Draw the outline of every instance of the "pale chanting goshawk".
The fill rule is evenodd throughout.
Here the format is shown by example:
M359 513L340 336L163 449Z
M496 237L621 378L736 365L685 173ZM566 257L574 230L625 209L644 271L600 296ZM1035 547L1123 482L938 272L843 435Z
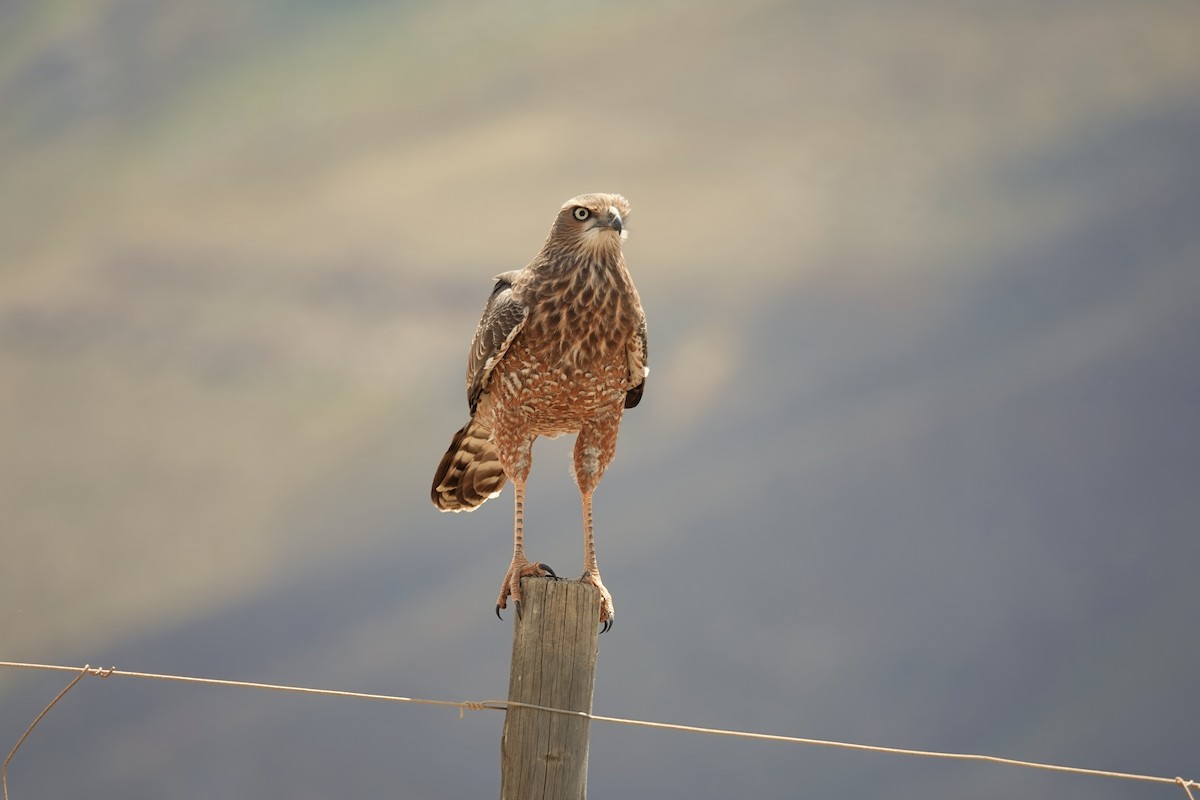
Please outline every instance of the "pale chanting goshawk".
M555 575L546 564L527 560L524 550L523 525L525 486L530 470L532 445L537 436L577 435L573 453L573 474L581 495L584 536L584 566L580 580L595 586L599 596L598 619L606 632L614 620L613 599L601 580L595 549L592 504L593 493L614 455L623 410L639 404L648 372L646 320L621 250L629 204L622 195L600 193L577 196L563 204L540 251L524 269L498 274L468 354L466 382L470 421L456 433L434 476L432 502L442 511L470 511L500 492L507 478L514 483L514 552L496 604L497 616L511 596L520 615L522 576Z

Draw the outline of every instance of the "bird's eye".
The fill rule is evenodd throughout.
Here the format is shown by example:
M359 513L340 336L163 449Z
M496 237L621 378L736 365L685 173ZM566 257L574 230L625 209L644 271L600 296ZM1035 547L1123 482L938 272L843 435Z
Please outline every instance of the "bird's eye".
M573 213L575 219L582 221L588 219L591 213L587 208L581 207L576 207Z

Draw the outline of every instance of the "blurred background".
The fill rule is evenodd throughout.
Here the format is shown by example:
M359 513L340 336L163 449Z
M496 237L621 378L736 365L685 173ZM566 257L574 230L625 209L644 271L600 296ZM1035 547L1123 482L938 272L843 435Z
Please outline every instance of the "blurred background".
M561 202L584 191L621 191L634 206L625 252L649 318L652 370L643 404L626 416L617 458L597 495L598 553L618 623L600 642L595 713L876 744L973 752L1115 770L1198 777L1200 478L1200 6L1193 2L777 2L519 3L3 0L0 12L0 658L463 700L505 696L512 630L492 610L511 551L511 490L471 515L440 515L427 500L432 471L465 415L465 353L494 274L521 266L536 252ZM116 679L90 679L54 708L11 763L14 797L487 797L498 793L501 715ZM592 797L1170 797L1178 789L976 765L737 741L594 724L589 762ZM526 509L529 554L572 576L583 562L578 499L568 473L570 441L539 441ZM70 675L0 670L0 749L5 753Z

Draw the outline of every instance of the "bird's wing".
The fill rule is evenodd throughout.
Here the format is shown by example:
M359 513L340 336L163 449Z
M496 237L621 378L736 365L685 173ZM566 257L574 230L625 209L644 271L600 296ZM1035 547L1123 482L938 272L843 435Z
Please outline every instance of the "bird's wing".
M523 327L528 313L528 307L515 297L512 290L513 280L520 271L511 271L496 276L496 283L485 307L468 355L466 379L468 401L471 413L474 414L481 395L486 388L493 368L504 355L510 344Z
M627 346L627 353L631 386L627 391L625 399L625 408L633 408L640 402L649 372L648 361L648 341L646 321L644 315L641 319L636 333Z

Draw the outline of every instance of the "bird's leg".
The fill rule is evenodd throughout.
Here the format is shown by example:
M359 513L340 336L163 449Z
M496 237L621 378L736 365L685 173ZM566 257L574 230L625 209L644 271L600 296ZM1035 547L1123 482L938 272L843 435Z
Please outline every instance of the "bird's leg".
M557 577L549 565L542 563L531 563L525 556L523 542L523 524L525 479L513 479L515 501L514 512L514 554L502 585L496 606L496 614L500 618L500 610L507 607L507 597L512 597L519 618L521 615L521 581L522 577L547 575Z
M611 593L607 589L602 582L599 570L595 546L592 507L592 491L582 491L582 507L584 522L584 569L580 578L581 582L589 583L597 588L601 598L599 620L603 625L602 632L607 632L612 626L615 615Z
M602 582L598 565L595 544L592 504L593 493L606 467L611 461L615 453L616 431L620 418L619 411L615 420L605 424L585 426L580 432L574 448L573 473L581 494L584 535L584 568L580 580L596 587L600 595L599 621L603 624L602 633L611 628L615 617L612 596Z

